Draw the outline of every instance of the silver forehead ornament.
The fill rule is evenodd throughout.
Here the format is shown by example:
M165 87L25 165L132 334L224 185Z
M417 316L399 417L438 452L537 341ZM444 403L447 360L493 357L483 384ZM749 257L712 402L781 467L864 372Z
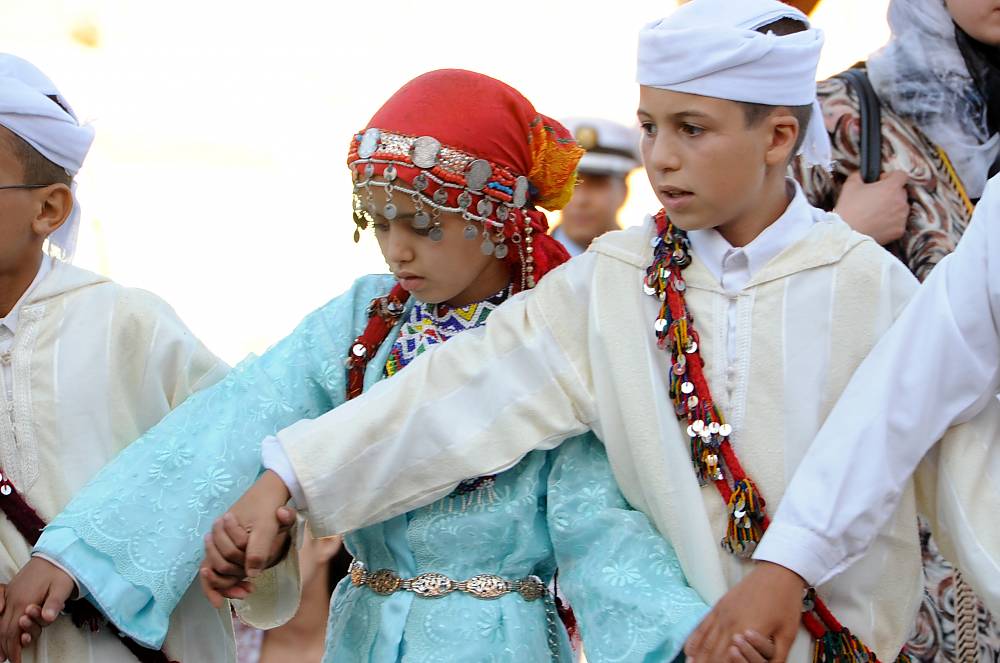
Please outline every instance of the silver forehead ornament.
M380 131L376 128L368 128L363 134L358 149L358 153L361 158L370 158L376 152L379 145L380 137Z
M492 168L487 160L481 159L476 159L469 164L466 171L466 184L469 189L475 191L479 191L483 189L492 174Z
M429 136L421 136L415 140L411 149L411 159L415 166L422 168L432 168L437 164L438 156L442 147L440 142L434 138Z
M527 200L529 185L528 179L524 176L519 176L515 182L512 202L513 206L519 208L524 206L527 202Z

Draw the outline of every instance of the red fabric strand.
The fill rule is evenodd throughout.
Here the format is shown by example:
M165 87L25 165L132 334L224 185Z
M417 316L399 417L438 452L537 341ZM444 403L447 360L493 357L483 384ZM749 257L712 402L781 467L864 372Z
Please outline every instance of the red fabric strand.
M666 287L666 311L663 316L669 314L671 323L684 322L688 327L688 335L697 342L697 334L693 327L694 322L687 309L683 292L676 287L676 283L682 280L682 271L684 264L675 264L661 249L670 251L669 247L681 247L675 236L675 231L663 210L655 218L658 235L664 244L658 251L650 270L651 274L663 268L668 271L674 285ZM766 531L771 521L765 510L765 503L757 487L747 475L727 436L719 443L717 452L722 460L721 466L729 472L713 482L728 508L736 485L744 482L750 487L740 489L754 492L760 503L760 531ZM812 610L804 612L802 616L803 625L817 642L816 649L819 658L830 636L842 636L856 643L856 647L869 652L871 662L878 663L876 659L859 640L848 632L819 597L814 595ZM693 395L698 397L698 406L686 406L687 412L678 416L691 418L696 414L700 420L706 422L715 419L715 408L709 384L704 372L704 363L699 350L686 354L685 377L694 387ZM681 343L675 330L674 342ZM701 459L693 458L696 463L701 463ZM684 248L676 248L683 254ZM662 336L660 341L670 337Z

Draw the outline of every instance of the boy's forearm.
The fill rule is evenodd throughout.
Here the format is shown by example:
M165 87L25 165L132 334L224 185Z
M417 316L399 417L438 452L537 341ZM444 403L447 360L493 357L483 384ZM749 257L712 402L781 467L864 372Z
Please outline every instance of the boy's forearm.
M957 252L941 263L855 373L791 480L770 528L753 557L790 568L814 585L824 583L863 554L891 516L916 466L949 427L976 415L996 393L1000 343L991 319L993 296L989 287L989 253L992 242L984 222L993 220L979 213Z
M298 422L276 434L300 484L313 531L318 537L338 534L389 518L441 498L467 477L501 472L533 449L551 448L569 436L586 431L593 408L591 391L573 365L580 357L569 356L541 314L538 299L558 276L554 275L527 297L511 300L494 312L484 329L470 331L419 357L399 374L372 387L365 394L316 419ZM576 333L586 325L586 304L567 306L565 300L558 306L581 318Z

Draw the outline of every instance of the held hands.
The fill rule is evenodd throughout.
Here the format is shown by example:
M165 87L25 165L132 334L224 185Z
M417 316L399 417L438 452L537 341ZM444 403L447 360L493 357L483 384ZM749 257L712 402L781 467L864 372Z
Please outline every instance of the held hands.
M878 182L864 183L858 173L851 174L844 183L834 211L842 217L853 229L874 238L881 246L901 238L905 232L910 209L907 188L909 178L907 174L899 171L884 173Z
M799 630L805 581L795 573L779 565L766 562L758 562L753 570L727 593L714 607L688 639L684 649L688 662L707 663L754 663L761 658L752 658L755 654L775 663L785 663L790 649ZM764 643L772 644L769 651Z
M252 578L284 557L290 540L289 531L296 521L295 511L284 506L290 496L279 476L267 471L229 512L216 522L211 533L206 536L206 558L200 574L201 583L206 594L216 607L221 606L223 598L245 598L253 588L244 578ZM8 659L13 663L21 663L21 650L38 640L41 629L54 623L77 589L74 579L53 564L39 557L32 557L7 585L0 584L0 661Z
M76 589L75 581L58 567L39 557L32 557L5 588L0 607L0 661L5 657L14 663L21 663L21 649L36 641L42 629L55 621Z
M199 574L202 590L215 607L221 607L224 598L243 599L253 591L252 581L265 569L275 564L283 558L287 551L290 539L289 530L295 523L296 515L294 510L283 505L291 498L288 490L277 474L267 470L232 508L214 523L212 530L205 538L206 555Z

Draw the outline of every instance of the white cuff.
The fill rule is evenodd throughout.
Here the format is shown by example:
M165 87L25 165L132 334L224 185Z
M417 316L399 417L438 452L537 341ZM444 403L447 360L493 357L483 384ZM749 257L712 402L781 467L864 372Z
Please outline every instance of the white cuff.
M306 510L306 502L304 493L288 456L285 452L279 439L274 436L269 436L263 440L261 448L261 461L264 468L273 472L278 475L286 486L292 497L292 501L296 509L302 511Z
M55 566L61 570L72 579L76 587L76 597L82 599L89 595L89 592L66 567L56 560L46 554L38 552L32 552L31 556L40 558Z
M782 523L775 519L765 533L753 556L754 560L771 562L784 567L798 574L811 586L818 586L846 568L841 551L831 548L827 540L810 530Z

